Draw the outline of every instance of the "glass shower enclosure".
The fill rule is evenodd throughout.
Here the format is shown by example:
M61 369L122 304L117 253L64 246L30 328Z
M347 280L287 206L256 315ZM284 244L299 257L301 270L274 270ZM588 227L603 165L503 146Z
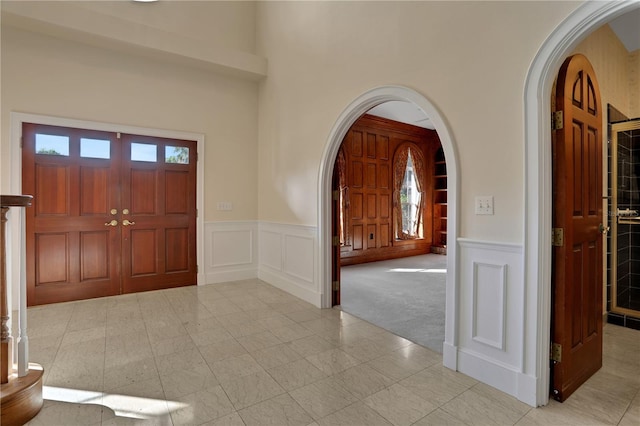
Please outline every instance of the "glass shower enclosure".
M610 311L619 314L636 318L640 318L640 118L612 124L611 129L611 205L610 216L611 238L611 266L610 270L611 296L611 302Z

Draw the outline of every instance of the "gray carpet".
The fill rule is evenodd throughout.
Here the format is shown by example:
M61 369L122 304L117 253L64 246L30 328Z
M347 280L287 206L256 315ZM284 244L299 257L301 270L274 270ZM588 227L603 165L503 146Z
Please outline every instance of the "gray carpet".
M442 353L442 344L444 340L446 269L446 255L428 254L406 258L341 267L341 307L344 311L435 351Z

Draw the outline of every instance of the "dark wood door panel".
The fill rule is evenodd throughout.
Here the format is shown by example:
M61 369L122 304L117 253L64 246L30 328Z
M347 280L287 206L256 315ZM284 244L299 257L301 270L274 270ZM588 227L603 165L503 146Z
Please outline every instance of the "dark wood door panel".
M82 282L99 279L110 279L110 270L109 266L111 259L110 247L112 243L110 236L110 232L106 231L80 232L80 282Z
M173 228L165 230L165 269L167 273L185 272L189 272L190 268L190 259L193 258L194 253L191 253L191 247L188 227L181 228Z

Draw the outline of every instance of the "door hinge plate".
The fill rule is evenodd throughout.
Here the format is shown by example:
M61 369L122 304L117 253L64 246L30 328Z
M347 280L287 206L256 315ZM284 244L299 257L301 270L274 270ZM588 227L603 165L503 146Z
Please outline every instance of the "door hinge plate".
M552 228L552 246L558 247L562 247L564 244L564 232L563 228Z
M552 130L558 130L563 129L563 111L559 110L561 111L556 111L552 113Z
M334 190L333 192L332 190L332 196L334 201L338 201L339 199L340 192L338 190Z
M333 236L332 241L333 246L339 246L340 244L340 237L338 236Z
M550 359L557 363L561 362L562 358L562 347L560 344L556 343L552 343L551 348Z
M338 281L333 281L332 284L333 291L339 291L340 289L340 282Z

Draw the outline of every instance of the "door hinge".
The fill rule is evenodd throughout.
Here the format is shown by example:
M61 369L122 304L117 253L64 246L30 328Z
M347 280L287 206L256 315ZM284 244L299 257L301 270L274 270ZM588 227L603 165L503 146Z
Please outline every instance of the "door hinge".
M199 265L196 265L196 273L199 273Z
M560 344L556 343L552 343L551 348L550 359L555 362L557 363L561 362L562 358L562 347Z
M559 110L561 111L556 111L552 113L552 130L558 130L563 129L563 111Z
M564 232L563 228L552 228L552 246L561 247L564 245Z
M336 201L340 200L339 199L339 191L337 190L333 190L335 191L332 191L333 200Z
M340 240L339 236L333 236L332 238L332 242L333 246L338 246L340 244Z
M122 133L118 132L116 134L117 139L121 139L121 134Z
M333 281L332 284L333 291L339 291L340 289L340 282L338 281Z

